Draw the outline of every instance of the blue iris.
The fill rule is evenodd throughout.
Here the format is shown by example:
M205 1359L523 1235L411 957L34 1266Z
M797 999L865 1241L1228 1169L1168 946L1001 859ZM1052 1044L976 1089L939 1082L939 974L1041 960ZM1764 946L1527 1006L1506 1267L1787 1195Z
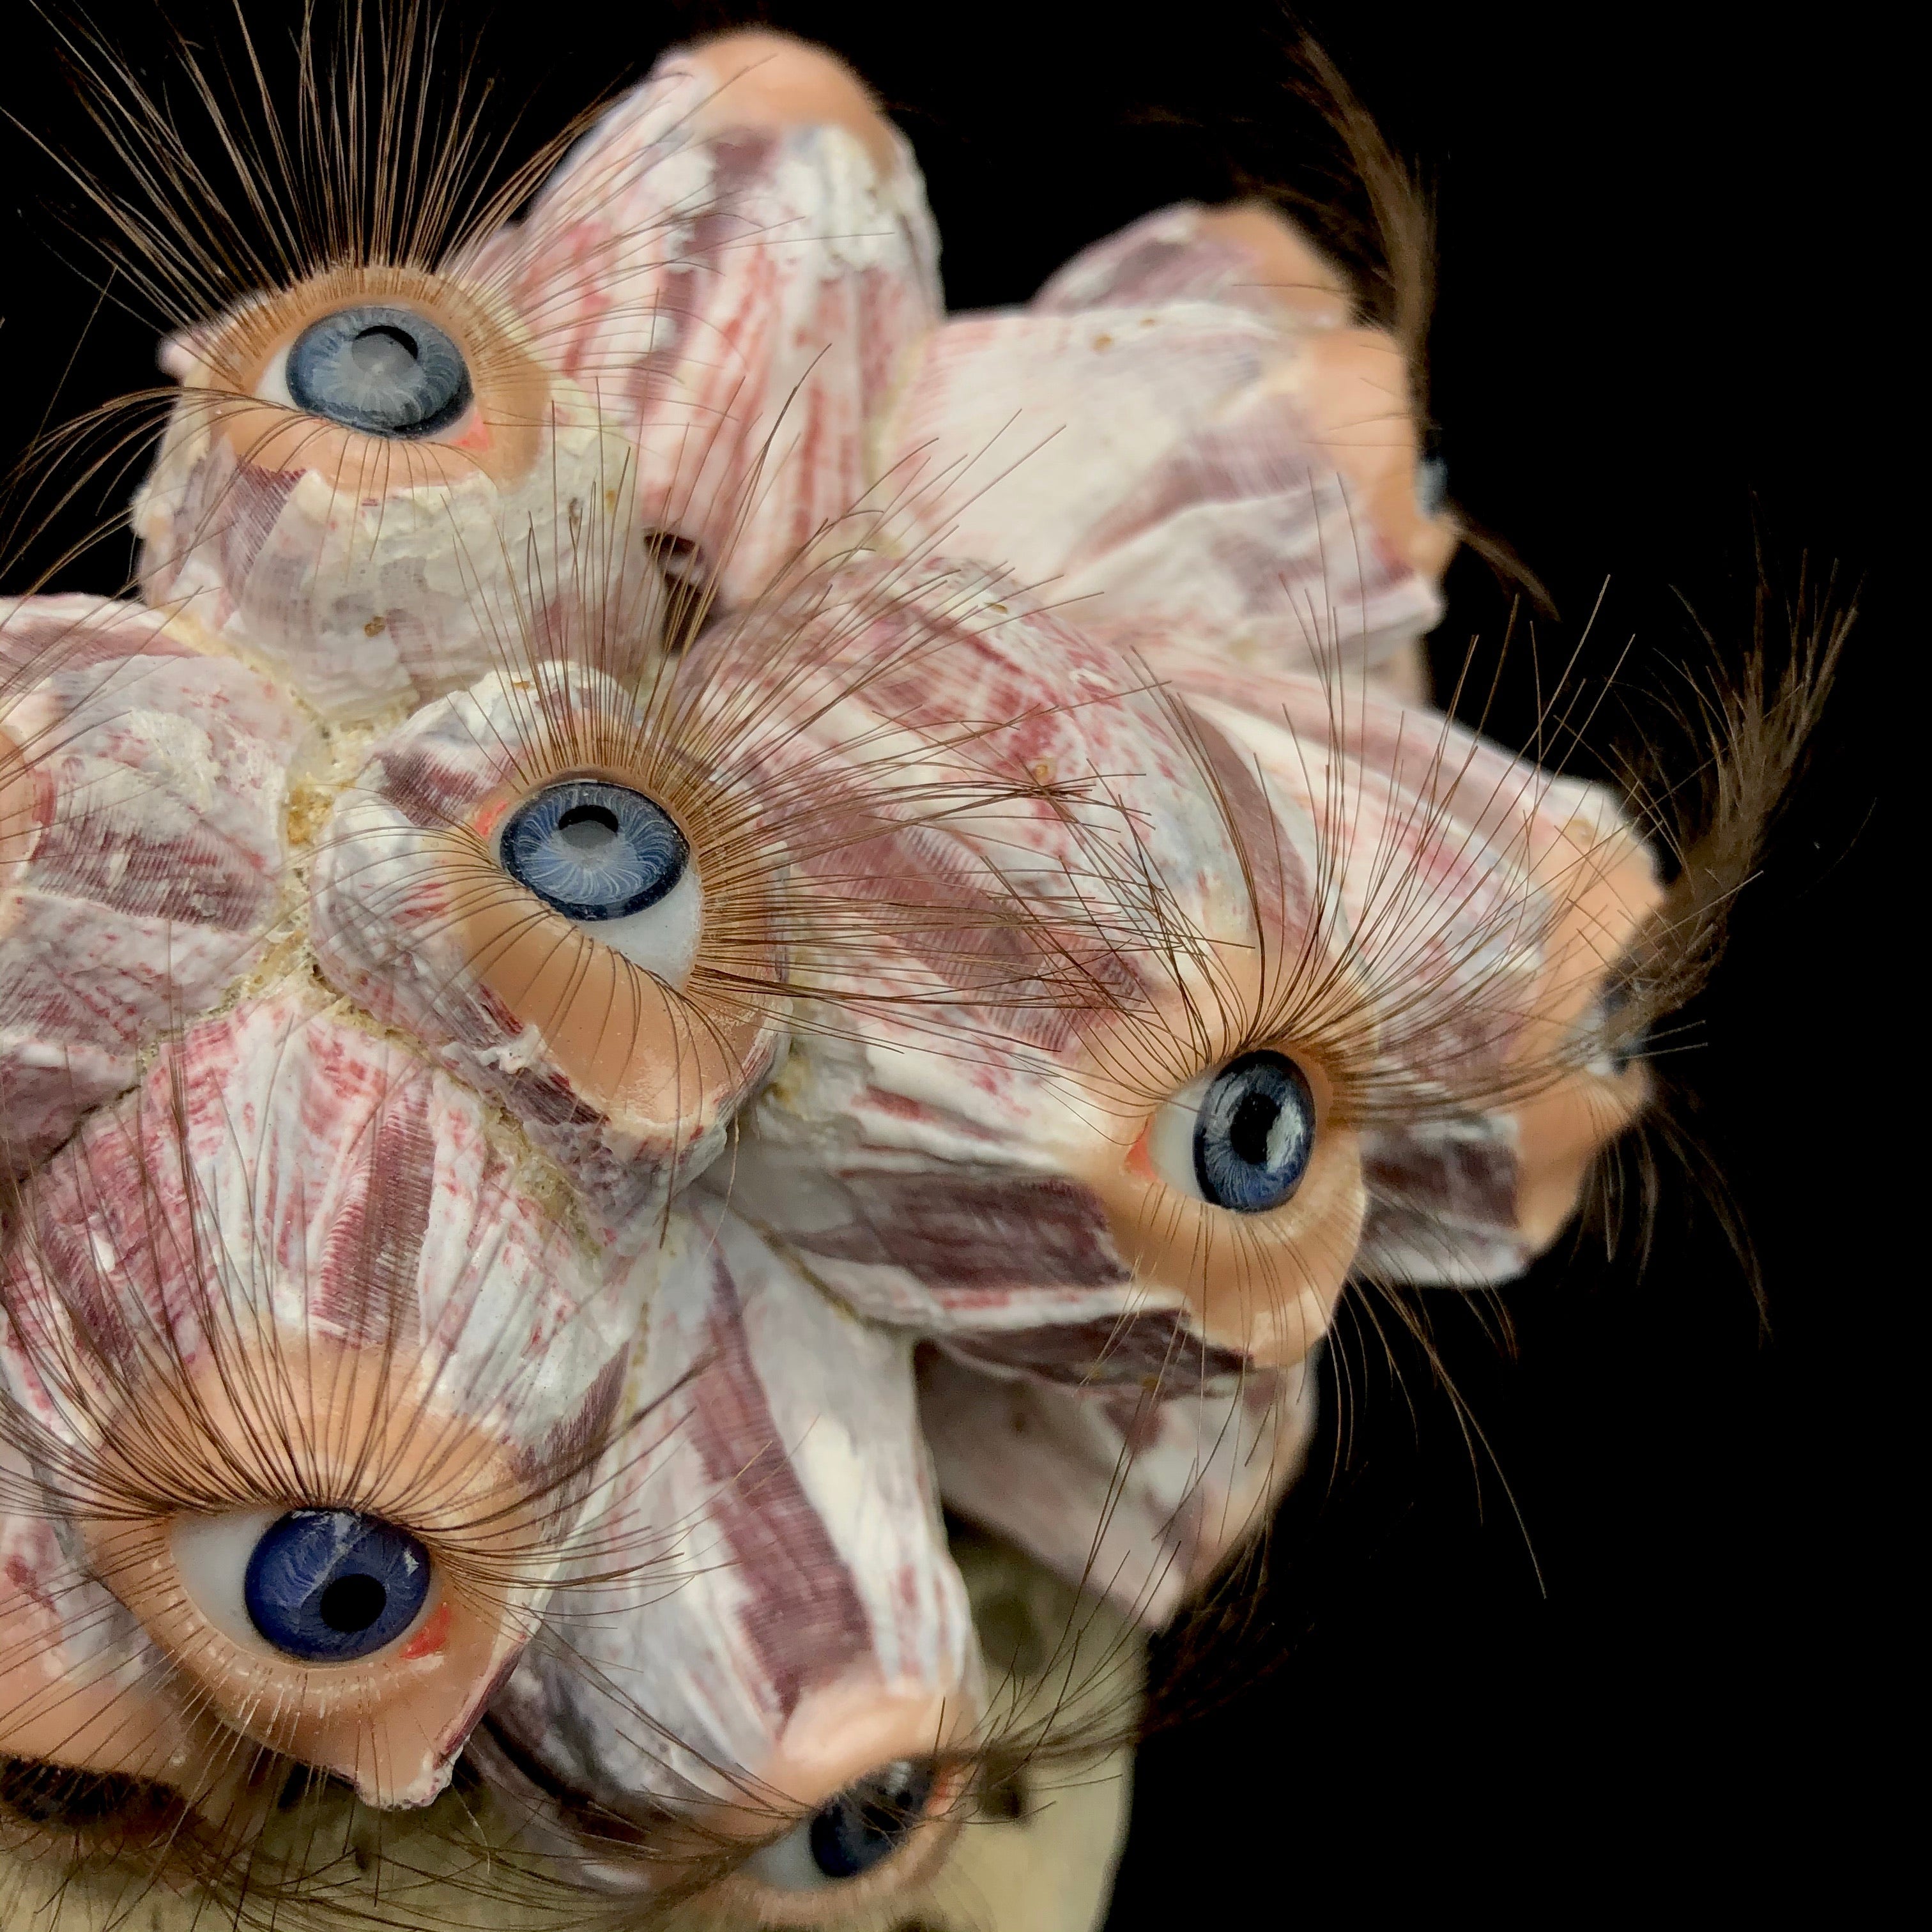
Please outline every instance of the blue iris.
M810 1818L808 1835L813 1862L826 1877L837 1880L854 1878L880 1864L903 1843L908 1834L923 1817L936 1780L930 1763L900 1760L874 1771L837 1795Z
M679 827L661 808L641 794L604 781L575 778L549 785L518 808L505 824L500 847L504 870L553 909L576 921L600 921L620 918L647 908L668 895L684 875L689 848Z
M286 382L290 398L298 408L368 433L386 436L428 436L448 427L460 417L472 398L471 379L460 351L446 334L425 318L404 308L370 303L340 310L312 323L292 345L286 362Z
M246 1607L256 1630L278 1648L306 1663L352 1661L382 1648L410 1627L425 1600L430 1579L430 1558L422 1544L407 1532L378 1518L346 1510L305 1509L285 1514L262 1534L250 1557L243 1585Z
M1216 1204L1242 1213L1263 1212L1279 1206L1293 1194L1306 1173L1314 1138L1315 1107L1306 1080L1293 1062L1279 1053L1262 1050L1242 1055L1224 1067L1209 1086L1197 1118L1193 1144L1195 1174L1204 1197Z

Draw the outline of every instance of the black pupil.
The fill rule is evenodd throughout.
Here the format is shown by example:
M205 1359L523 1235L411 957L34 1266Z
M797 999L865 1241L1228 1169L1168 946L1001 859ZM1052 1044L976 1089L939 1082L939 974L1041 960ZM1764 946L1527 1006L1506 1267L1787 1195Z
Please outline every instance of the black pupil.
M929 1801L934 1780L931 1766L903 1760L860 1781L820 1809L811 1820L808 1836L814 1861L825 1876L841 1880L857 1876L884 1861L919 1822Z
M381 1616L387 1603L387 1591L380 1580L366 1574L350 1574L337 1578L325 1587L317 1606L322 1622L332 1630L346 1634L359 1633L372 1627Z
M1257 1167L1267 1166L1268 1158L1268 1138L1280 1114L1280 1102L1277 1097L1259 1090L1250 1090L1240 1099L1228 1126L1228 1141L1231 1150L1243 1163Z
M350 354L357 368L373 377L394 378L406 374L420 359L417 342L401 328L386 324L373 326L360 332L350 345Z
M558 832L566 842L576 850L590 854L601 850L618 835L620 824L616 814L602 806L583 803L565 812L557 820Z

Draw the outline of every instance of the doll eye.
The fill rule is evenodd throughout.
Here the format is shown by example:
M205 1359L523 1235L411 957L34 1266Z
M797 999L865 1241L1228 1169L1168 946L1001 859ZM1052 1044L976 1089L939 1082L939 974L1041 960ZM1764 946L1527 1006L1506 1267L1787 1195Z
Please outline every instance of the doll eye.
M1432 520L1442 512L1448 500L1448 472L1446 464L1439 454L1431 454L1420 460L1414 468L1414 491L1417 506L1423 518Z
M763 1847L744 1868L748 1874L778 1890L801 1891L826 1888L860 1877L883 1864L903 1846L913 1831L925 1820L937 1780L930 1762L902 1759L881 1767L845 1788L778 1840Z
M296 408L370 434L403 437L430 437L460 418L472 398L470 370L454 341L434 322L410 309L372 303L344 309L314 322L287 350L284 375L287 398Z
M546 788L517 808L505 823L500 852L506 871L553 909L574 921L593 922L623 919L657 904L678 885L688 864L688 845L674 821L654 802L628 788L601 781L571 781Z
M575 922L592 927L598 939L670 982L680 982L688 969L698 935L700 899L687 840L675 822L652 800L628 788L600 779L568 779L544 787L508 816L499 838L499 858L506 872L552 910Z
M1313 1148L1316 1112L1309 1082L1293 1061L1279 1052L1264 1050L1245 1054L1192 1084L1164 1106L1155 1121L1150 1152L1163 1177L1214 1204L1238 1213L1262 1213L1278 1208L1293 1196L1306 1173Z
M172 1540L176 1560L196 1606L231 1636L242 1636L241 1624L282 1654L305 1664L347 1663L373 1655L406 1633L417 1622L429 1594L433 1572L428 1550L410 1532L373 1515L342 1509L300 1509L284 1513L188 1520L177 1527Z

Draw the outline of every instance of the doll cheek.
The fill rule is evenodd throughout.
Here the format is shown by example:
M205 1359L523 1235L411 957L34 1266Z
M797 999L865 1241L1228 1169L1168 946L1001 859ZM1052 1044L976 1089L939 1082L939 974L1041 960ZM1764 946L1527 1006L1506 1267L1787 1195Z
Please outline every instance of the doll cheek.
M220 1762L216 1732L198 1718L158 1659L132 1684L122 1671L102 1671L88 1643L74 1642L76 1631L94 1629L118 1613L110 1594L94 1580L78 1574L65 1559L46 1518L8 1516L0 1520L0 1757L165 1784L192 1798Z
M1459 541L1448 518L1425 516L1417 498L1419 446L1406 362L1394 341L1380 331L1350 328L1314 335L1303 351L1306 362L1293 386L1316 440L1361 496L1377 536L1406 566L1431 581L1439 580Z
M1604 1149L1639 1117L1648 1095L1648 1079L1642 1067L1633 1067L1615 1080L1577 1075L1517 1110L1515 1115L1519 1149L1515 1214L1517 1236L1532 1255L1547 1247L1576 1212L1595 1161Z
M444 1788L455 1758L495 1687L513 1666L525 1638L504 1606L473 1600L444 1579L437 1584L443 1594L413 1636L387 1652L356 1664L313 1666L275 1654L266 1642L241 1642L214 1627L192 1604L167 1552L166 1526L148 1524L98 1539L94 1560L106 1580L216 1714L240 1736L351 1782L365 1802L386 1809L428 1804Z
M1559 1054L1580 1022L1600 1004L1614 974L1647 922L1656 915L1664 898L1652 856L1640 842L1624 832L1600 838L1585 825L1568 827L1538 866L1539 877L1559 903L1544 947L1545 961L1528 1018L1512 1057L1520 1064L1534 1066L1538 1057ZM1588 1089L1598 1096L1598 1108L1640 1105L1642 1090L1618 1102L1615 1084L1598 1079Z

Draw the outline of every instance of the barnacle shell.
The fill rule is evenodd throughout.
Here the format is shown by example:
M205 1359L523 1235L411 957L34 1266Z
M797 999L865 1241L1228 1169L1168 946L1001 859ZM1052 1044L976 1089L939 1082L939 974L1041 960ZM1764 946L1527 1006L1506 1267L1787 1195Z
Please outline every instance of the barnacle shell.
M1024 583L1046 584L1086 630L1126 644L1158 638L1240 662L1300 669L1318 656L1379 665L1410 646L1442 615L1436 584L1454 539L1414 506L1417 433L1401 352L1385 334L1348 326L1339 284L1279 217L1183 206L1150 217L1068 265L1026 309L954 318L930 338L892 429L887 448L931 499L920 513L952 552L1000 560ZM1314 299L1301 299L1282 254L1304 262Z
M373 1803L418 1804L435 1795L491 1690L528 1636L582 1491L582 1463L614 1412L634 1330L643 1277L556 1215L556 1180L544 1164L498 1144L476 1099L395 1043L330 1016L298 987L191 1029L124 1102L98 1117L26 1188L0 1280L8 1323L0 1371L49 1486L47 1508L70 1523L94 1574L141 1617L149 1636L236 1730L350 1777ZM403 1523L446 1558L444 1606L398 1653L316 1670L226 1637L167 1566L169 1526L181 1515L308 1505L352 1508Z
M138 1053L173 1024L216 1003L245 968L274 915L284 853L281 818L285 770L302 725L274 685L226 657L206 653L162 614L84 596L0 603L0 1174L21 1172L64 1140L87 1110L131 1082Z
M1030 1361L1025 1372L991 1377L935 1352L920 1372L920 1418L947 1506L1019 1544L1066 1581L1105 1594L1128 1615L1153 1628L1165 1625L1268 1516L1282 1490L1300 1474L1316 1413L1315 1360L1278 1372L1252 1372L1174 1393L1107 1384L1070 1370L1055 1380Z
M614 1448L596 1506L596 1544L633 1554L632 1574L600 1580L593 1558L583 1582L555 1600L548 1640L529 1652L492 1712L492 1731L553 1780L618 1820L646 1816L656 1804L702 1808L725 1832L769 1833L773 1811L809 1810L878 1765L955 1746L970 1735L981 1694L978 1655L964 1584L946 1546L914 1402L910 1340L862 1322L829 1304L735 1215L702 1201L672 1219L662 1280L650 1312L650 1351L627 1395L638 1427Z
M872 482L876 430L916 344L941 314L933 229L910 148L836 58L778 34L749 32L671 52L573 149L521 224L484 245L474 272L503 284L524 315L569 320L546 344L556 368L598 398L605 418L632 440L637 519L698 545L702 568L732 602L762 590L800 549L859 505Z

